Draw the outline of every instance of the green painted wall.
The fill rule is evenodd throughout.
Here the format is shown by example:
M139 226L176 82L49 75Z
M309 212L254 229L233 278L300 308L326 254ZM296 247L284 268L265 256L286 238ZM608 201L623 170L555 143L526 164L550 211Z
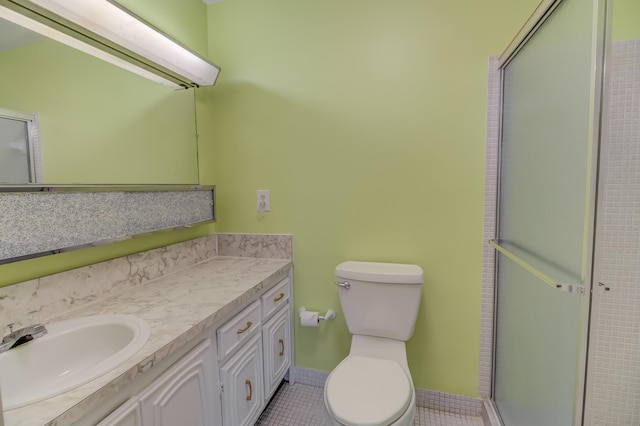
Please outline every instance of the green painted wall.
M478 382L487 60L489 55L500 54L534 9L539 0L435 1L413 0L326 0L319 2L292 0L231 0L208 6L210 56L224 68L216 88L205 93L213 142L206 153L213 158L213 175L218 188L218 232L293 233L295 249L295 305L314 310L337 309L339 318L314 329L296 327L296 365L329 371L348 353L350 338L342 317L333 276L335 265L347 259L415 263L424 269L425 279L422 305L413 339L408 344L408 356L416 387L476 396ZM271 189L271 212L260 218L256 212L256 189Z
M180 1L170 0L118 0L119 3L134 13L145 18L150 23L177 41L219 65L216 58L209 55L207 33L208 35L208 21L206 4L199 0ZM199 175L201 184L215 184L215 168L213 164L213 149L215 138L210 117L212 113L209 98L214 88L201 88L195 91L197 127L199 137L198 142Z
M134 253L159 247L211 234L215 229L215 225L208 225L195 228L161 234L149 237L142 237L131 240L99 247L0 266L0 286L12 284L37 277L67 270ZM185 0L178 2L167 0L145 0L122 2L148 21L181 42L202 53L206 53L207 42L206 7L200 0ZM83 102L78 98L83 91L82 83L75 85L73 81L68 81L67 96L60 99L60 104L67 102ZM133 79L139 79L136 75L122 74L122 80L116 81L112 75L103 84L102 91L117 90L113 85L120 84L127 88ZM71 61L88 75L97 72L92 60L83 60L73 59L74 54L68 53L64 60ZM38 81L34 80L18 87L26 94L48 89ZM182 169L182 174L188 174L191 181L199 175L193 158L189 166ZM148 172L155 167L152 162L139 164L140 173ZM118 107L104 102L103 107L107 109ZM182 167L178 161L174 161L173 168L178 169ZM154 108L163 108L159 99ZM106 150L104 155L113 155L114 151ZM75 167L73 159L70 157L70 167ZM119 176L116 169L111 176ZM150 102L148 98L141 102ZM141 99L135 99L130 102L135 102ZM145 80L141 85L147 85ZM116 178L108 180L115 182ZM113 72L120 73L120 69ZM189 143L193 144L192 138Z
M152 25L183 45L208 58L207 30L208 32L206 4L200 0L117 0L117 2Z
M194 184L198 182L197 152L194 95L193 90L176 91L54 41L44 42L0 53L0 107L25 112L37 112L39 116L44 182L52 184L101 184L154 183Z
M640 1L636 0L614 0L612 8L612 40L614 41L635 40L640 39Z

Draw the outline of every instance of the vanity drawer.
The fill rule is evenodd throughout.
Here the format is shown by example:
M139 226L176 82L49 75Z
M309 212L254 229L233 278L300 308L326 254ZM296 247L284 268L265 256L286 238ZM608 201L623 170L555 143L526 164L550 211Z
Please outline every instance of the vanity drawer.
M260 301L257 300L242 311L236 315L217 330L218 359L223 360L230 354L236 350L239 346L261 329L261 316Z
M290 282L289 278L285 278L273 288L267 292L261 297L262 305L262 318L266 319L274 313L283 305L287 303L290 297Z

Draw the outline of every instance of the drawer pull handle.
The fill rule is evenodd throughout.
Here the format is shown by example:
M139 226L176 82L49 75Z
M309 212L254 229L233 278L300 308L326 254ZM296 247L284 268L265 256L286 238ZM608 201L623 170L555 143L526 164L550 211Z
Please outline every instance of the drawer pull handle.
M237 330L237 334L241 334L247 331L253 324L251 321L248 321L245 328L239 329Z
M285 293L280 293L280 295L278 297L274 298L274 302L278 302L279 301L285 297Z
M281 347L281 351L279 352L279 356L283 356L284 354L285 348L283 339L279 339L279 342Z
M252 399L252 385L251 381L247 379L245 382L246 386L247 384L249 388L249 395L245 397L247 401L251 401Z

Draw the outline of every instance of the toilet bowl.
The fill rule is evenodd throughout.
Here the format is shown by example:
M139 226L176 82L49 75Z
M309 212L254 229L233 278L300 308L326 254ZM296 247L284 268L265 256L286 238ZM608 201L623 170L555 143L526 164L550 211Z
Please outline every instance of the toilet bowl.
M415 394L411 379L395 361L357 356L348 356L333 370L326 382L324 392L326 412L331 425L340 426L385 426L389 425L400 426L413 424L415 409Z
M325 411L330 424L340 426L397 426L412 425L415 413L415 392L407 362L405 343L412 335L420 303L422 283L422 270L414 265L350 261L340 264L336 269L337 281L341 303L349 331L353 334L350 353L328 376L324 390Z

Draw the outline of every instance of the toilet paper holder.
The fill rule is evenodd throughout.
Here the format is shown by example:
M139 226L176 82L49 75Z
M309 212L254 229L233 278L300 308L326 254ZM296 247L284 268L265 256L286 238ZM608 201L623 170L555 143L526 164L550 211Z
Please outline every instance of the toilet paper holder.
M321 320L331 320L336 318L336 313L333 309L329 309L324 316L320 315L318 315L318 319ZM299 307L298 309L298 313L299 317L302 317L304 313L308 312L311 313L315 313L317 312L308 311L303 307Z

